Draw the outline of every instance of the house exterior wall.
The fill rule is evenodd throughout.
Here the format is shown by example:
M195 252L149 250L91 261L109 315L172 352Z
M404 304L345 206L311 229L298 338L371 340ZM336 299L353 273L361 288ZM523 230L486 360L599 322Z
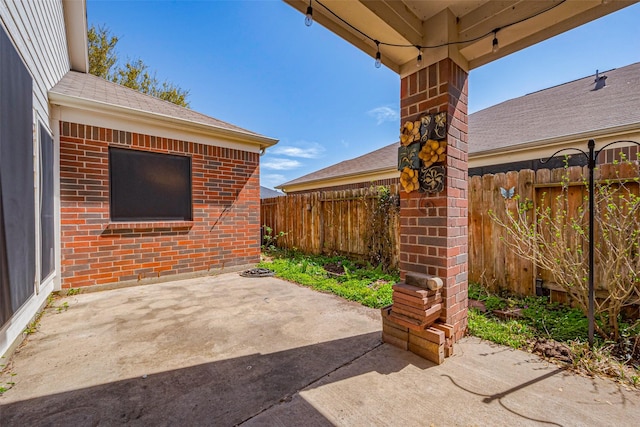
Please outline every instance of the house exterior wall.
M156 280L167 276L201 274L227 268L245 266L259 261L260 247L260 226L259 153L219 147L137 133L66 122L60 122L60 169L62 253L62 288L70 288ZM109 216L109 176L108 147L128 148L159 153L186 155L192 157L192 197L193 221L163 222L111 222Z
M26 1L22 0L0 0L0 17L4 26L22 58L33 77L34 110L45 125L49 127L49 107L47 93L70 69L62 2L61 0Z
M35 187L33 193L36 223L40 218L40 183L42 182L39 131L41 127L52 135L50 108L48 102L48 90L54 86L70 68L69 61L62 0L25 1L21 0L0 0L0 25L10 40L13 47L24 63L32 79L32 96L33 130L30 141L12 141L16 144L30 144L33 148L33 170ZM14 312L9 320L0 326L0 355L7 353L18 343L24 329L44 304L54 287L57 271L40 281L40 223L35 224L35 241L28 243L35 246L35 276L25 286L33 286L33 294ZM34 221L32 216L24 221ZM11 185L10 181L4 185Z

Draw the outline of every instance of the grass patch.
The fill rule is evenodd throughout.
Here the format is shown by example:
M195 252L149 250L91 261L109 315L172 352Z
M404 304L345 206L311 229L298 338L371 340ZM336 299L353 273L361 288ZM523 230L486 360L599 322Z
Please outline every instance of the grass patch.
M588 320L579 309L562 306L558 304L548 304L545 297L528 297L523 300L524 307L522 313L524 320L537 331L537 335L563 342L574 340L583 342L588 340Z
M546 338L564 342L571 340L586 341L588 337L588 320L579 309L563 306L556 303L549 303L546 297L540 297L530 296L522 298L506 295L500 295L490 294L479 285L475 284L469 284L469 298L484 302L488 312L484 316L499 322L490 312L497 309L511 309L520 308L522 318L518 322L529 327L534 337Z
M535 331L529 326L522 321L516 320L501 321L495 318L490 317L474 309L470 309L468 313L468 330L471 335L503 345L509 346L518 349L526 347L530 341L535 337Z
M392 303L392 285L400 281L399 273L384 273L381 266L375 267L359 263L342 256L307 255L295 252L286 251L269 251L268 256L272 259L263 261L257 266L273 270L277 277L306 286L319 291L335 294L348 300L355 301L372 308L379 308ZM324 269L327 265L339 266L345 271L341 274L333 274Z

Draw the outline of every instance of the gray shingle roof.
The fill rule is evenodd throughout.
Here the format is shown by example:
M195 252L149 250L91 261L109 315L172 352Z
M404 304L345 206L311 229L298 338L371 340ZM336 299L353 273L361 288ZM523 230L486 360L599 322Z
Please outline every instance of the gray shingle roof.
M125 108L179 119L227 130L258 136L258 134L234 125L154 97L140 93L134 90L103 79L90 74L70 71L51 89L50 93L63 95L79 99L103 103Z
M471 156L490 150L516 146L527 143L591 132L628 125L637 125L640 129L640 62L627 66L601 73L607 76L605 87L594 92L594 75L512 99L469 115L469 152ZM396 142L387 146L353 159L347 160L287 182L278 187L285 187L298 184L380 170L387 170L395 168L397 164L397 149L400 143Z
M640 62L631 65L601 73L607 76L605 88L594 90L594 75L512 99L469 115L469 154L527 143L598 131L605 129L640 123Z
M356 158L347 160L301 177L280 185L278 188L313 181L358 174L378 170L384 170L395 167L397 162L397 152L399 141Z
M284 194L266 187L260 186L260 198L263 199L276 197L283 196Z

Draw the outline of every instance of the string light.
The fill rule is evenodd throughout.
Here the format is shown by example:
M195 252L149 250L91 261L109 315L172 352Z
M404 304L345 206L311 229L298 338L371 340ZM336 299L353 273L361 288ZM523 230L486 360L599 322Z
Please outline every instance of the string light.
M497 53L499 49L499 45L497 37L497 34L498 30L496 30L492 33L494 33L494 37L492 43L492 51L493 53Z
M305 20L305 25L308 27L312 25L313 21L313 10L311 4L312 0L309 1L309 5L307 8Z
M492 50L494 53L498 51L499 47L497 36L497 32L501 30L531 19L558 7L568 0L562 0L545 9L525 18L516 21L502 26L474 38L465 40L441 43L442 44L427 46L422 46L411 44L404 44L388 43L376 40L341 17L319 0L314 0L321 6L329 13L344 24L367 39L376 44L377 51L375 57L375 67L380 69L381 63L380 45L391 47L408 48L410 47L418 49L419 52L416 63L418 68L422 66L422 49L431 49L445 47L452 45L472 43L485 38L493 33ZM305 21L305 25L310 26L313 20L311 4L313 0L310 0ZM610 0L604 0L604 3Z

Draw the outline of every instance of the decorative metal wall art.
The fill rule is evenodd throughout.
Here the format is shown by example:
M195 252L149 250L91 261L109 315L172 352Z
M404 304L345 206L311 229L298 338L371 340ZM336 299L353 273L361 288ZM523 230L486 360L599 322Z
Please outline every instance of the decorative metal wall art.
M434 118L435 124L433 128L433 133L430 137L430 139L439 140L445 139L447 134L447 112L442 112L435 115Z
M440 192L444 189L445 181L445 170L444 166L432 166L430 167L424 167L420 169L419 177L420 187L420 191L428 193L436 193Z
M515 191L515 187L512 187L509 189L508 190L502 187L500 187L500 192L503 198L508 199L509 199L513 198Z
M445 181L445 168L440 164L446 161L447 112L441 112L433 115L424 115L418 120L405 122L400 131L400 146L398 152L398 168L401 172L400 181L405 191L409 193L416 190L428 193L438 193L444 189Z
M435 122L431 115L426 115L421 118L420 134L421 136L420 141L424 143L429 139L429 135L433 132Z
M406 167L416 170L421 167L421 160L419 156L421 146L419 142L411 144L407 146L400 146L398 152L398 170L402 171Z
M413 121L407 121L401 129L401 133L400 138L401 145L406 146L416 141L420 141L420 121L411 122Z
M406 167L401 171L400 181L402 185L406 192L411 192L420 188L419 177L419 171Z
M423 167L428 167L438 162L443 162L446 158L446 141L427 140L422 147L420 151L418 156L423 162Z

